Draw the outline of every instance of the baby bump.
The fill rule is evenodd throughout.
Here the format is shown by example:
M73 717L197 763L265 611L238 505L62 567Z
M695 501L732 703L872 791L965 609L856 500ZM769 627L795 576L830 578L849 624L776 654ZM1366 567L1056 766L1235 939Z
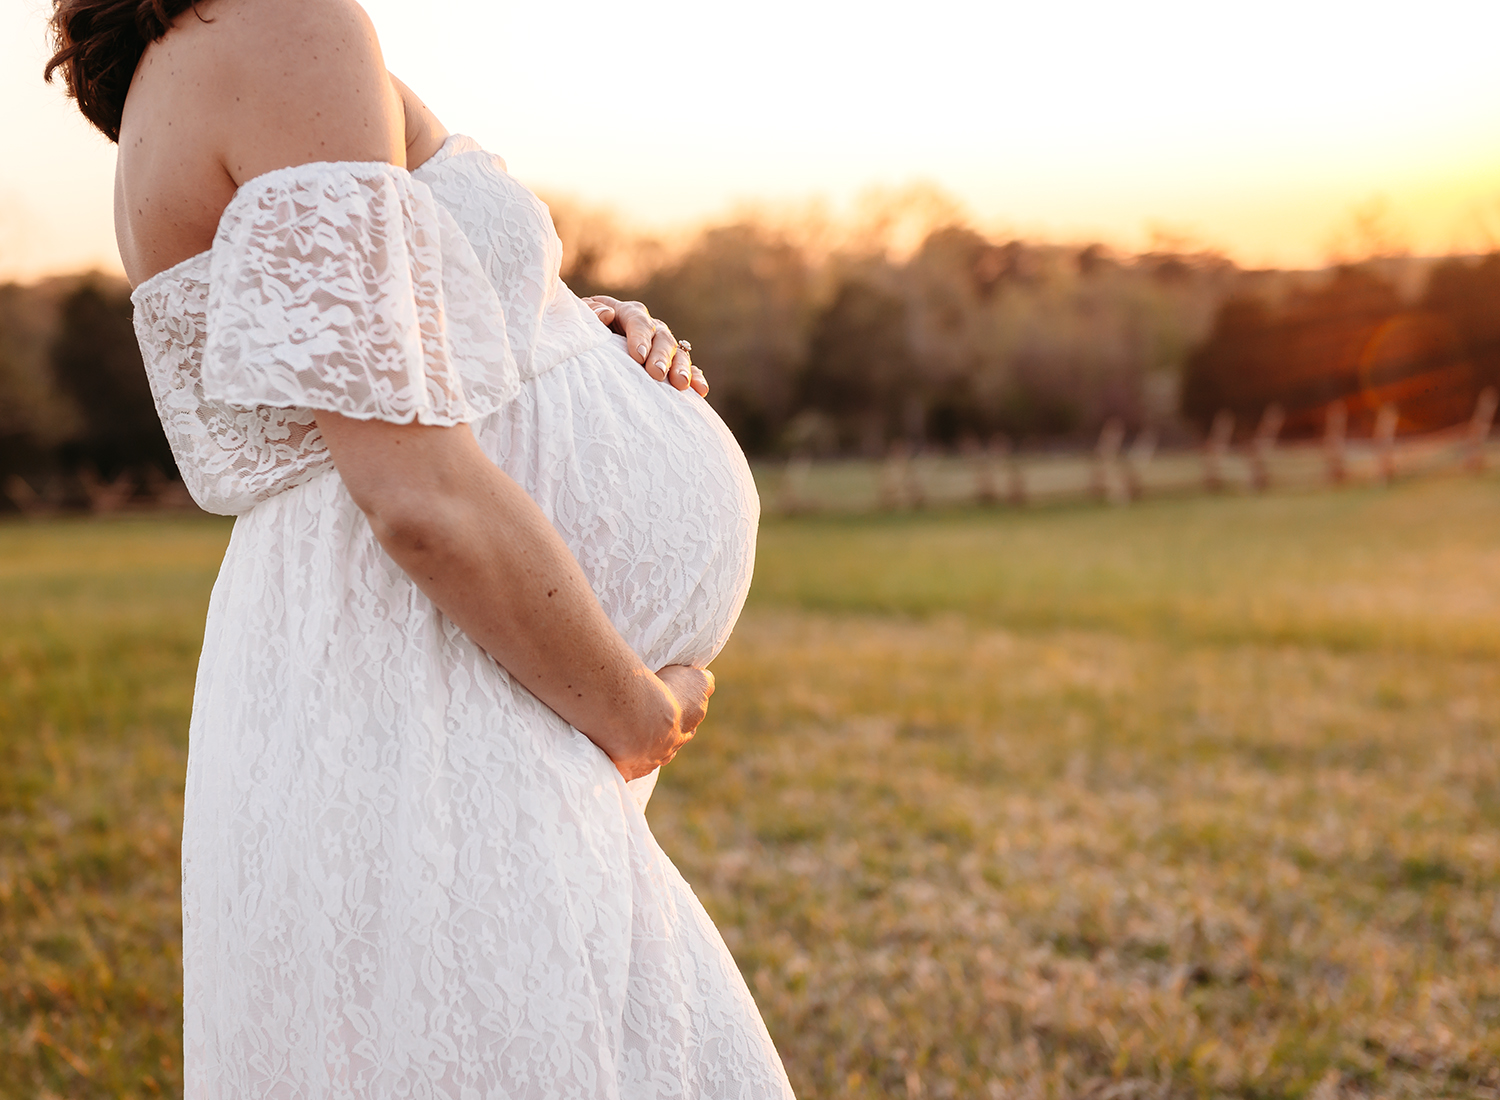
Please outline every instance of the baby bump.
M482 448L532 495L570 545L615 626L652 668L671 663L706 664L723 646L743 604L751 579L759 504L745 458L727 429L703 399L650 380L617 338L524 383L521 394L504 409L474 426Z

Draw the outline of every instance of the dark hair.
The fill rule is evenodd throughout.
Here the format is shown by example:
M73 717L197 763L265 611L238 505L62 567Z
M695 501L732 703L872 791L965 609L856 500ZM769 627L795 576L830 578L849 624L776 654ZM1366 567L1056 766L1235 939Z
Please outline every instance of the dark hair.
M82 114L112 142L118 142L123 106L134 72L147 46L165 35L175 18L190 7L196 9L195 0L54 0L50 28L56 50L46 66L44 77L50 83L54 71L62 68L69 95L75 100Z

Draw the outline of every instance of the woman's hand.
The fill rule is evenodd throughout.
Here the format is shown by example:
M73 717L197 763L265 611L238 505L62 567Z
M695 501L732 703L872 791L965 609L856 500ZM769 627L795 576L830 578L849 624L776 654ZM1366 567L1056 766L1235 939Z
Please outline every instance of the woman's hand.
M627 779L643 775L673 757L702 721L714 683L710 672L674 665L653 674L612 626L575 557L537 504L482 452L467 425L449 428L351 419L321 411L316 420L340 476L383 548L440 610L482 647L518 682L599 747Z
M652 318L641 302L625 302L606 295L599 295L582 299L611 330L625 336L627 349L634 359L646 368L648 374L657 381L667 380L679 391L690 387L701 396L706 396L709 387L701 371L691 363L690 348L679 343L665 324Z
M656 674L676 702L678 709L678 720L672 729L661 731L638 751L627 756L610 754L617 768L627 780L638 778L670 762L680 749L693 738L706 713L709 699L715 689L715 679L710 671L688 666L675 665L662 668Z

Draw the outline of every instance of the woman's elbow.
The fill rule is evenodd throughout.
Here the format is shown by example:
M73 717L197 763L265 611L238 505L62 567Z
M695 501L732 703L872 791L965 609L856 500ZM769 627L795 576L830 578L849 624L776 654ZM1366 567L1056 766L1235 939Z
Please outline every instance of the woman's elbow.
M355 502L367 519L376 538L387 551L399 557L405 554L429 554L452 542L460 524L455 503L441 493L417 491L402 487L381 489L356 495Z
M397 546L422 550L462 520L470 477L465 476L476 461L477 450L467 429L448 429L355 420L326 414L318 418L336 468L352 500L369 521L376 536L389 550Z

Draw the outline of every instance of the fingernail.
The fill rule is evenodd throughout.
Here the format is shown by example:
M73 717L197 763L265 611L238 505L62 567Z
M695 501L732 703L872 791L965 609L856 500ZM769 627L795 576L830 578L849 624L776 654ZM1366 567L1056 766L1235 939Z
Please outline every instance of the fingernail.
M601 313L611 308L602 304L595 304L590 307L597 313Z
M649 348L648 344L643 343L637 346L637 354L644 356L648 352Z
M667 367L665 360L659 359L655 360L653 365L656 369L662 371L665 375Z

